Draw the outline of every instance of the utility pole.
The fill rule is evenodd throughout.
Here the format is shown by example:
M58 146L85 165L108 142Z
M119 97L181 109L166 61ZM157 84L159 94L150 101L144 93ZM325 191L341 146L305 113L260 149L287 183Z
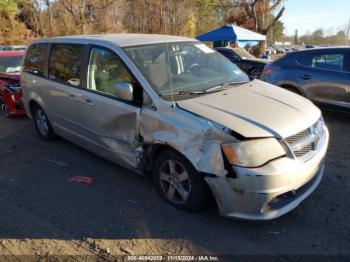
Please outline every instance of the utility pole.
M297 45L298 43L298 29L295 30L294 40L294 44Z

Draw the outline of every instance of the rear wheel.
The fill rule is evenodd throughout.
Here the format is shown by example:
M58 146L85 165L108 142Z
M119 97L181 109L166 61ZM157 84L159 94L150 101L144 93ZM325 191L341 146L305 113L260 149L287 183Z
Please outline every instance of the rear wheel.
M40 137L45 140L48 141L53 140L57 137L56 136L52 128L49 120L46 114L43 109L39 106L35 106L33 110L33 117L34 123Z
M209 203L210 197L210 192L208 187L203 178L186 158L173 150L163 150L157 158L153 172L156 185L161 197L166 201L177 208L188 211L193 212L201 210Z

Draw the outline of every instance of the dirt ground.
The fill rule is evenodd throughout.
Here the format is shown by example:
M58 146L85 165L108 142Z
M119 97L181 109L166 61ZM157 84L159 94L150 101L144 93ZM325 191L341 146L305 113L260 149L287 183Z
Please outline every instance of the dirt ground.
M40 258L54 255L71 257L75 261L84 260L84 256L107 259L117 255L156 255L215 254L256 255L269 254L290 261L289 255L346 255L349 259L350 251L350 123L349 115L328 114L325 118L330 130L331 137L326 166L325 176L318 189L296 209L290 213L276 220L265 222L255 222L239 221L220 217L215 206L203 212L191 214L177 210L163 202L157 195L150 179L133 173L82 149L62 139L48 143L39 139L30 119L0 119L0 255L35 255ZM71 175L93 176L97 181L91 185L67 183Z

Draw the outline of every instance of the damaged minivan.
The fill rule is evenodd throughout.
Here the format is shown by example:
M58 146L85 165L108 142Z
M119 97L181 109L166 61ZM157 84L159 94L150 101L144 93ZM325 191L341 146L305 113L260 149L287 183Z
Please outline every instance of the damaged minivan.
M207 205L213 195L221 214L229 217L253 220L266 220L278 217L290 211L314 191L322 178L329 135L319 109L308 100L298 95L258 80L251 81L240 69L223 56L199 41L187 38L161 35L120 34L116 35L60 37L34 41L26 51L21 77L26 113L32 118L39 135L46 141L60 136L118 164L144 174L151 174L162 197L173 206L188 211L198 211Z

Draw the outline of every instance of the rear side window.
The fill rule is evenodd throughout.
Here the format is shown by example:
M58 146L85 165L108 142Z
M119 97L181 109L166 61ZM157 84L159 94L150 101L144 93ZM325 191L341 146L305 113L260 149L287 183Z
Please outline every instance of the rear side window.
M74 86L80 86L80 78L82 63L82 59L83 55L84 47L83 45L59 44L54 44L51 50L51 54L49 64L49 79L56 80L60 82Z
M26 56L23 65L23 71L26 72L34 74L39 76L43 76L44 74L44 69L47 52L48 48L48 44L34 44L29 47L29 48L26 53Z
M318 55L312 55L306 56L300 59L299 61L302 65L314 68L339 71L344 71L344 54L322 54Z

